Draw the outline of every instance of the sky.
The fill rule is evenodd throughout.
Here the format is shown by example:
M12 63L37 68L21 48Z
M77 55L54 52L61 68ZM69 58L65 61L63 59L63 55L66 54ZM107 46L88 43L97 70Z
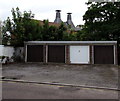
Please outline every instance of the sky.
M35 14L35 19L42 20L47 19L51 22L54 22L56 14L55 10L61 10L61 18L63 22L66 22L67 20L67 14L68 12L72 13L72 20L75 26L80 24L84 24L83 17L82 17L85 13L87 9L87 5L84 3L89 1L87 0L0 0L0 20L4 21L5 19L6 21L7 17L11 17L12 16L11 11L12 8L20 7L19 8L21 12L26 11L32 11L33 14Z

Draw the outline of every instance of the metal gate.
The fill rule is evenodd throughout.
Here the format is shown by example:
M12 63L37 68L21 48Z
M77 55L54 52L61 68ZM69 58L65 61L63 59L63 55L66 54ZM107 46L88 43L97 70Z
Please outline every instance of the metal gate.
M61 63L65 63L65 46L63 45L49 45L48 48L48 62L52 62Z
M98 45L94 46L94 63L97 64L114 64L114 50L112 45L106 46L101 45L103 46L96 46Z
M43 45L27 45L27 62L43 62Z

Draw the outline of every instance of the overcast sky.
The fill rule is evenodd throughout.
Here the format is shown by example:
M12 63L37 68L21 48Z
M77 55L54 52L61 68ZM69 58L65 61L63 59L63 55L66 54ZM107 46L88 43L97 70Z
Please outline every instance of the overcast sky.
M66 22L67 18L67 14L65 13L71 12L72 14L72 20L75 25L75 26L80 24L84 24L83 20L82 20L83 18L82 17L87 9L87 5L84 3L88 1L89 0L0 0L0 20L5 20L8 16L11 17L11 9L14 8L19 7L22 12L26 10L27 11L31 10L34 15L35 13L35 19L41 20L48 19L49 19L50 22L53 22L55 20L55 16L56 14L55 10L62 10L61 13L61 17L62 21Z

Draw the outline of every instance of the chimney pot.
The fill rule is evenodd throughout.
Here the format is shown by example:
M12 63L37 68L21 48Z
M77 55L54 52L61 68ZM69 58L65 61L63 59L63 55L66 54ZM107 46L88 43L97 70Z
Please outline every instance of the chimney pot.
M60 10L56 10L56 19L53 21L56 23L61 23L62 22L60 12L62 11Z
M72 26L70 27L74 29L75 27L72 21L72 19L71 15L72 13L66 13L68 14L67 17L67 24Z
M61 12L61 10L56 10L56 12Z
M67 13L68 15L67 16L67 20L71 20L71 14L73 13Z

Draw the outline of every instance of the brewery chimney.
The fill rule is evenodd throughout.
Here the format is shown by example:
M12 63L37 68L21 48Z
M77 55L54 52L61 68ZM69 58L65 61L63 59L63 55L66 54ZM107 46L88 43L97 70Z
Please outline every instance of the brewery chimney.
M60 12L62 11L60 10L56 10L56 20L55 18L54 23L61 23L62 22Z
M74 30L75 27L72 21L71 14L73 13L66 13L68 14L67 17L67 24L71 26L71 28L73 28Z

